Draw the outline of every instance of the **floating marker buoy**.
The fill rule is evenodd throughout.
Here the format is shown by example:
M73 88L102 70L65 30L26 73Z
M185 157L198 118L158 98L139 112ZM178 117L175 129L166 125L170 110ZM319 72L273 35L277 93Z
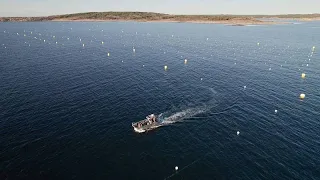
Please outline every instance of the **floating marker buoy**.
M85 45L86 44L83 44L83 48Z
M80 40L81 42L81 39Z
M178 170L178 166L175 166L175 170L177 171Z
M109 56L110 56L110 53L106 54Z
M316 47L314 46L313 45L312 51L314 51Z
M257 45L259 46L260 44L258 41Z
M241 132L237 131L237 135L241 134L239 133Z
M202 81L203 79L204 78L199 79Z
M210 38L207 38L207 42L209 39Z
M57 41L56 44L58 43Z
M305 94L301 93L303 94L300 94L300 99L304 99L305 98Z
M269 68L269 72L271 69L272 68Z
M184 62L184 64L187 64L187 59L185 59Z
M66 39L69 40L69 38Z
M279 110L275 110L275 113L279 112L277 111Z
M145 67L145 65L143 65L141 66Z
M165 65L164 68L164 70L167 70L168 68L169 67Z
M304 73L302 73L301 76L303 79L305 78L306 74Z
M104 44L103 40L101 43L102 44Z
M244 86L244 89L246 89L246 86Z
M55 36L52 37L55 38Z

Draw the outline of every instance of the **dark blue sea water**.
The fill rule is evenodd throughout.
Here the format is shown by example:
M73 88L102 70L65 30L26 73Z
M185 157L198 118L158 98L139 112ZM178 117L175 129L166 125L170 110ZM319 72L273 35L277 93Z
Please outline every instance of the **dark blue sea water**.
M211 24L111 22L41 22L37 23L0 23L0 179L136 179L140 180L173 179L253 179L320 179L320 56L320 22L312 22L266 26L250 26L240 27ZM142 119L150 113L162 114L175 123L144 133L134 133L131 123ZM299 99L301 92L306 95L304 100ZM301 79L301 73L306 73L306 79ZM175 172L175 166L179 166L179 170ZM164 70L165 64L169 68Z

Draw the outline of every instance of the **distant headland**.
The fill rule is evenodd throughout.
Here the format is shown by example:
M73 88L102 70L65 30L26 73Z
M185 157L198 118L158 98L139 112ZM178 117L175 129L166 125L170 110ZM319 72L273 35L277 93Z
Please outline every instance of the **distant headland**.
M175 15L158 13L146 12L88 12L86 13L80 13L60 15L37 17L0 17L0 22L25 22L48 21L126 21L149 22L179 22L202 23L215 23L235 25L238 26L258 24L273 24L286 23L282 21L272 21L269 19L275 19L294 20L307 21L320 20L320 14L298 14L276 15ZM261 20L266 18L269 20Z

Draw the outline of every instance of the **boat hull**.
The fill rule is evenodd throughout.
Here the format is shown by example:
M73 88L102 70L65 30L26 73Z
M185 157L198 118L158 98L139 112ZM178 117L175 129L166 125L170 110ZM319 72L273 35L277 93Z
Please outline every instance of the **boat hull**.
M162 123L160 122L156 122L158 121L151 123L147 120L143 120L136 122L132 123L132 126L136 132L140 133L149 131L158 127L162 126ZM139 126L138 125L138 124L143 124Z

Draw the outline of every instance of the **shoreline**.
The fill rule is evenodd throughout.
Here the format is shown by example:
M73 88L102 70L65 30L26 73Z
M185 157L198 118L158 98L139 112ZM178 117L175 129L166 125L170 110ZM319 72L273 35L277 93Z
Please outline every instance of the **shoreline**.
M214 21L194 20L185 20L181 21L177 20L131 20L121 19L113 20L93 19L54 19L50 21L47 22L146 22L157 23L155 22L164 23L186 23L205 24L221 24L237 26L254 25L267 25L284 24L288 24L288 22L280 22L270 21L250 20L235 20L237 19L231 20Z
M59 15L46 16L28 17L0 17L0 22L149 22L184 23L211 24L221 24L237 26L256 25L269 25L284 24L288 24L293 23L289 21L297 21L301 22L310 21L320 21L320 14L297 14L275 15L233 15L229 14L211 15L178 15L168 14L149 12L114 12L89 12L69 14Z

